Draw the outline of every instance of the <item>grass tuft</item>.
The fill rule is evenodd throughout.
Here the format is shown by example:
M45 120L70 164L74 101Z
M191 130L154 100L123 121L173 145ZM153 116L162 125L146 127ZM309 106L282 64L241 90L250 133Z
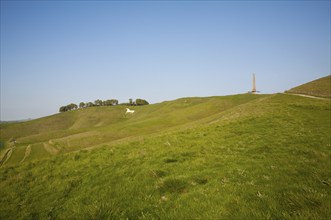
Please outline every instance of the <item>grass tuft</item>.
M159 187L159 191L162 193L182 193L186 191L188 186L188 182L186 180L177 178L167 178L162 181Z

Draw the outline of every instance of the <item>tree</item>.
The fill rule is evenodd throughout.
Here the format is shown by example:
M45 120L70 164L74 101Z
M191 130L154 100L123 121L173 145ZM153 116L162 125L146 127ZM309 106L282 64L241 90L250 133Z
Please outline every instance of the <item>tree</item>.
M97 106L102 106L103 105L103 101L99 99L98 99L94 101L94 104Z
M112 105L111 100L105 100L107 101L103 101L103 105L106 106L111 106Z
M110 101L112 105L118 105L118 103L119 103L117 99L111 99Z
M118 105L118 100L114 99L109 100L103 101L103 105L105 106L109 106Z
M68 105L67 104L66 109L67 111L72 110L74 110L78 108L78 106L76 104L72 103Z
M117 99L112 99L104 101L98 99L93 102L95 103L89 102L85 102L87 103L81 102L80 102L78 107L76 104L72 103L65 106L61 106L59 109L59 112L64 112L77 109L79 108L77 107L81 108L97 106L109 106L118 105L119 103ZM130 104L128 103L125 104L127 105L135 105L135 102L132 101L132 99L130 99Z
M148 105L149 104L146 100L142 99L136 99L135 103L137 103L135 104L139 106L142 105Z
M133 105L133 101L131 97L129 100L129 105Z
M106 101L102 101L102 106L109 106L110 104L109 105L109 100L104 100Z
M87 102L89 103L86 103L86 107L93 107L95 105L91 102Z
M59 112L66 112L67 111L67 107L65 106L61 106L59 110Z

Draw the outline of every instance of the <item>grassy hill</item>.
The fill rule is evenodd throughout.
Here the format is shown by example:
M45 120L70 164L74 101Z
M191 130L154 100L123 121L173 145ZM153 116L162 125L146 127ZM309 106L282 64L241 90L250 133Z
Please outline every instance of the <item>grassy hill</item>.
M125 115L125 106L99 107L95 107L77 110L58 114L43 118L22 123L10 124L0 124L1 136L1 140L6 143L6 147L1 150L2 159L7 151L12 148L12 154L5 164L14 164L20 162L24 157L27 146L31 145L31 152L25 161L29 161L57 154L98 146L115 142L131 140L142 135L152 134L171 129L176 129L183 128L197 124L201 124L203 120L207 121L211 119L216 115L235 106L243 104L262 97L249 94L220 97L194 98L184 98L152 105L135 107L134 108L136 112L133 116L129 115ZM15 145L9 142L10 139L16 139Z
M301 94L320 97L325 97L330 98L331 96L331 75L324 77L307 83L291 89L285 92L290 93Z
M330 151L331 127L331 103L329 99L321 100L284 94L264 95L245 94L233 96L200 98L188 98L135 108L137 114L125 117L123 106L93 108L69 112L23 123L1 125L1 138L6 144L2 152L6 152L13 144L12 155L0 170L0 219L197 219L274 219L278 218L317 219L326 219L330 216L331 187ZM10 138L16 138L17 143L9 142Z

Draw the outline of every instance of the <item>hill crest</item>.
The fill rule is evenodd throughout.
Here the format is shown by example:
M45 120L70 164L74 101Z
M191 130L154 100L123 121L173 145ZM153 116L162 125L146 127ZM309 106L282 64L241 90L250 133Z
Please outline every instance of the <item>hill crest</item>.
M293 88L286 91L286 93L300 94L319 97L331 98L331 75L328 76L324 77L323 77L309 82Z

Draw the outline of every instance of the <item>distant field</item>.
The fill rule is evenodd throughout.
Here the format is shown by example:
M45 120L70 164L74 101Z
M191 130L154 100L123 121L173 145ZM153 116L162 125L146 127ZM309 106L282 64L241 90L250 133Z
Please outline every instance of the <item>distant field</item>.
M325 97L330 98L331 96L331 76L327 76L322 78L321 78L305 84L299 86L286 91L288 93L292 93L308 95L320 97Z
M136 114L129 116L123 115L124 107L93 108L69 112L23 123L1 125L1 139L7 144L0 154L12 149L12 155L7 162L0 167L0 219L329 219L331 211L331 170L330 166L331 152L331 99L315 99L285 94L262 95L246 94L222 97L188 98L135 108Z

